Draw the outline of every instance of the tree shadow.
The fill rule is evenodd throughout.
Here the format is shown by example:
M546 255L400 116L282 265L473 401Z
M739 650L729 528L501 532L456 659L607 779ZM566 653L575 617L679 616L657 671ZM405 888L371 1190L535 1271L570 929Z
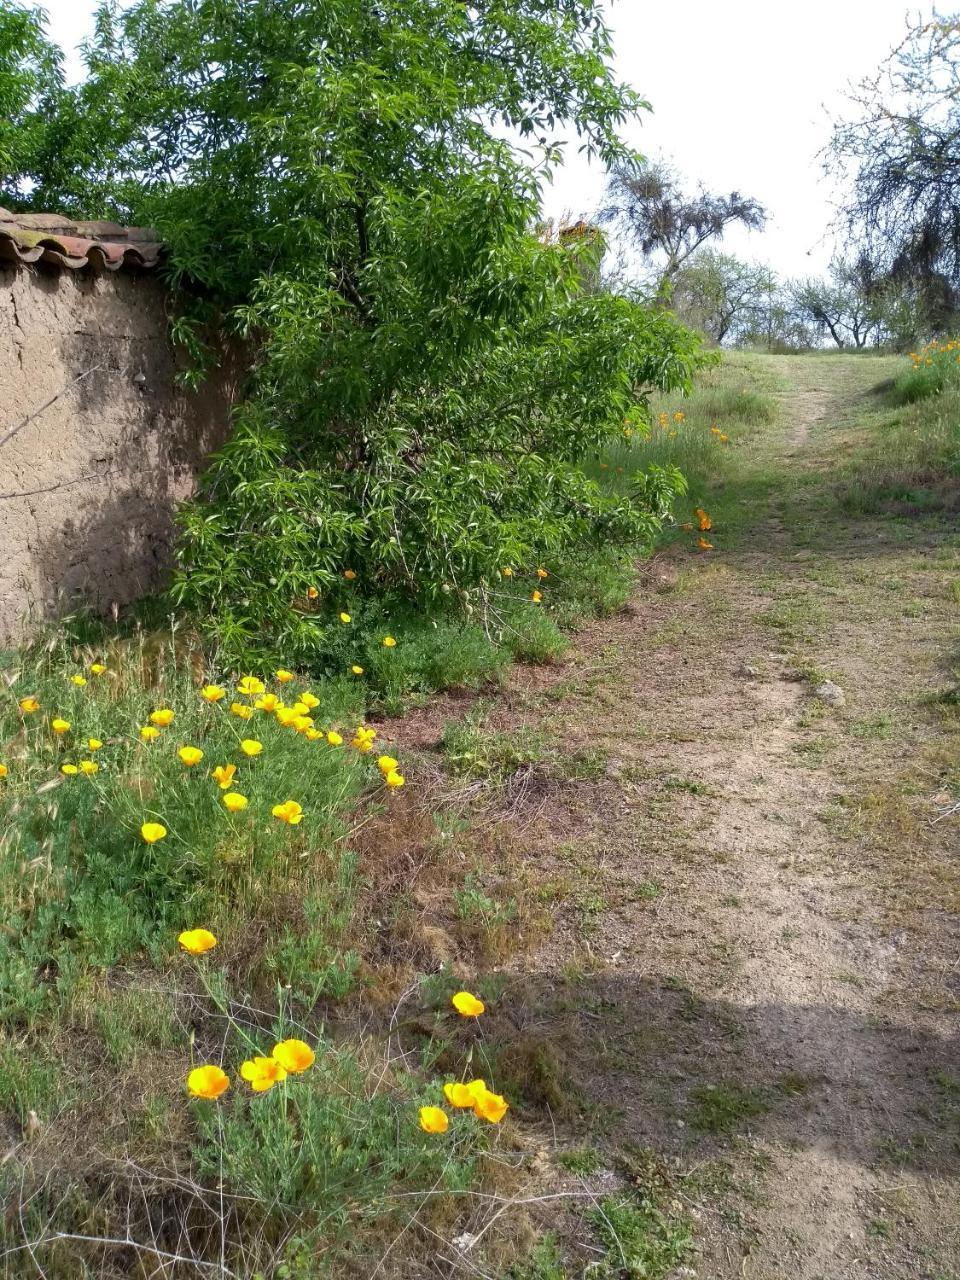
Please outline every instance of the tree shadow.
M957 1039L890 1020L881 1023L850 1008L770 1003L742 1006L721 998L700 996L680 981L605 972L565 981L532 975L508 979L486 1029L498 1088L517 1100L521 1113L554 1121L564 1116L576 1133L620 1145L649 1146L687 1160L710 1159L732 1138L748 1134L788 1147L827 1147L843 1160L862 1165L883 1162L946 1177L960 1173L960 1064Z

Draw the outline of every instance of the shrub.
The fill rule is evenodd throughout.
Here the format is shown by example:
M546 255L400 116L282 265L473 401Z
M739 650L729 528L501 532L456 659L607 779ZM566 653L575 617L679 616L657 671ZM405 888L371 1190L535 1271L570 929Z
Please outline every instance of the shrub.
M943 341L933 340L919 351L911 353L912 369L896 379L893 395L896 403L909 404L940 393L947 389L960 386L960 341Z

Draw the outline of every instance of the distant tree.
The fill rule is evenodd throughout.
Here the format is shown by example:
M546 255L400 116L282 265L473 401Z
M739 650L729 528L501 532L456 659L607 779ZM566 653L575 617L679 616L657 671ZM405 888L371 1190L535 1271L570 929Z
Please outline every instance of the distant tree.
M766 221L766 212L758 202L735 191L725 195L710 194L701 185L693 195L685 193L676 174L667 164L661 162L638 168L621 165L613 170L608 181L605 204L599 215L600 222L612 225L648 259L656 259L656 281L658 292L667 291L684 263L708 241L721 238L729 225L737 224L753 229L762 229Z
M862 257L852 262L833 260L827 277L817 278L811 277L794 281L789 291L796 313L814 326L823 338L829 337L840 349L851 347L861 349L871 344L879 345L884 336L883 293L881 283L875 276L868 258Z
M739 330L754 327L776 288L776 278L768 267L743 261L732 255L723 254L707 248L699 251L685 262L673 277L672 308L684 322L699 330L719 345L736 335Z
M936 17L931 21L915 23L875 76L863 80L851 97L853 118L836 123L827 156L827 168L852 185L845 213L848 229L892 279L907 283L913 291L925 293L924 307L934 324L938 308L944 316L954 311L954 292L960 288L960 16Z

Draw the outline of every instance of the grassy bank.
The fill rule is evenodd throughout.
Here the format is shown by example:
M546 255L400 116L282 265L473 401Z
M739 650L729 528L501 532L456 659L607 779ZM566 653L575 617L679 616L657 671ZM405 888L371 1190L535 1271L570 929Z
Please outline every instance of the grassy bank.
M453 818L433 809L416 759L396 760L404 785L389 787L377 760L392 749L357 729L440 688L497 686L511 661L554 662L568 645L567 627L622 605L634 581L634 555L624 548L504 577L482 618L395 616L374 627L351 618L350 669L310 682L284 671L258 673L249 685L224 670L186 629L106 628L83 619L66 625L28 649L3 654L4 695L0 703L0 888L5 926L0 938L0 1062L8 1088L3 1113L10 1155L0 1170L0 1192L9 1211L0 1226L0 1253L10 1275L29 1273L35 1256L48 1277L141 1273L163 1264L171 1275L368 1275L371 1257L387 1250L398 1267L437 1229L456 1222L465 1188L505 1187L498 1123L447 1105L442 1084L481 1076L495 1091L507 1079L475 1019L462 1018L449 1003L458 986L449 960L489 954L490 937L506 928L469 866L447 866ZM418 929L419 907L404 890L411 857L436 869L433 885L452 902L453 950ZM314 1063L258 1095L240 1070L290 1038L309 1045ZM231 1083L217 1100L189 1096L187 1078L198 1065L221 1068ZM447 1107L449 1132L426 1134L418 1122L421 1106ZM196 928L210 931L217 944L201 955L187 953L177 938ZM415 1023L402 1042L394 1013ZM442 975L424 983L422 971L440 966Z

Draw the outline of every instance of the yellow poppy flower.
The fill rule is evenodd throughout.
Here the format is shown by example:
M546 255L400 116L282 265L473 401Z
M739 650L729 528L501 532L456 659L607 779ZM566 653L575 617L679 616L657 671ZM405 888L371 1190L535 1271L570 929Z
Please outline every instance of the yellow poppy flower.
M76 765L67 763L62 765L60 769L61 773L67 776L78 775L78 768Z
M345 612L340 612L339 617L340 622L344 624L349 624L352 620L351 615Z
M352 744L360 753L365 754L371 752L376 736L376 731L372 729L362 726L358 726L352 740Z
M405 784L405 777L397 770L391 770L384 778L386 786L392 790L402 788Z
M273 712L283 705L282 701L274 694L268 693L257 699L254 705L256 709L267 712Z
M388 755L382 755L377 759L377 764L383 774L385 775L396 769L399 762L394 758Z
M288 1039L276 1044L272 1052L273 1057L289 1074L298 1074L308 1069L315 1062L315 1053L307 1043L299 1039Z
M253 717L255 711L250 706L237 702L232 702L230 709L231 713L242 719L249 719Z
M23 698L19 702L19 709L24 714L31 714L37 711L40 707L40 701L35 697L31 696Z
M221 1096L229 1086L229 1079L225 1072L217 1065L204 1065L193 1069L187 1077L187 1087L190 1093L195 1097L207 1100L214 1100Z
M276 708L275 715L277 720L282 726L286 727L292 724L299 714L292 708L281 705Z
M712 520L703 508L696 508L694 513L698 520L700 531L709 531L712 526Z
M531 594L531 601L538 604L542 602L542 593L538 590L534 590Z
M298 715L292 722L292 727L299 733L305 733L314 727L314 720L309 715Z
M87 741L87 747L92 752L96 751L102 748L103 742L96 738L91 737Z
M155 843L166 837L167 833L167 829L161 823L153 822L146 822L141 827L141 834L144 841L149 844Z
M243 1063L240 1069L240 1073L243 1079L247 1081L255 1092L266 1092L286 1078L287 1073L283 1066L273 1058L258 1056Z
M729 436L724 433L720 433L719 438L720 443L727 443L729 440Z
M322 738L324 736L322 731L311 726L304 731L304 736L310 741L315 741Z
M86 775L93 775L98 771L99 766L96 762L88 760L80 761L80 771Z
M382 642L384 647L391 648L396 647L397 642L395 638L389 635L385 637Z
M240 744L240 748L247 757L254 757L260 754L263 749L263 745L259 741L250 739L243 739Z
M473 1108L475 1104L474 1094L468 1085L460 1083L444 1083L443 1090L449 1105L462 1109Z
M319 596L319 591L316 587L312 586L307 589L307 595L308 599L312 600L316 600Z
M280 669L274 672L274 674L276 680L281 683L287 683L293 681L295 677L294 673L284 669Z
M320 699L315 696L310 691L300 693L298 700L309 710L313 710L320 705Z
M355 580L357 576L356 572L352 569L348 569L343 572L343 576L346 580L351 581Z
M503 577L508 578L513 576L513 571L511 567L506 567L501 570Z
M364 670L360 665L355 664L351 666L351 671L353 675L358 676L364 674Z
M343 744L343 737L335 730L329 730L326 735L327 741L331 746L338 746Z
M106 672L107 668L103 663L92 663L89 669L94 676L98 676Z
M542 580L548 577L549 575L548 571L539 566L536 571L536 576Z
M85 687L87 684L87 680L83 675L75 674L69 678L73 684L78 687Z
M302 808L299 803L290 800L274 806L271 811L273 816L279 820L291 825L297 825L302 821L303 813Z
M204 700L211 704L215 703L223 699L226 695L226 690L222 687L214 685L206 685L200 690L201 696Z
M702 550L709 550L714 549L713 544L711 543L701 536L698 540L697 547Z
M178 749L177 753L179 758L184 765L188 767L193 767L202 760L204 754L201 749L188 745L184 745Z
M0 779L6 778L8 775L8 767L5 763L0 763Z
M139 731L139 735L143 741L148 742L152 741L159 736L159 729L152 726L143 726Z
M168 708L160 708L152 712L149 717L152 724L161 727L168 727L174 719L174 712Z
M249 696L261 694L265 692L265 684L259 679L252 676L245 676L239 682L237 688L239 693Z
M718 436L722 434L719 428L715 425L710 428L711 434Z
M220 788L224 790L229 789L236 772L236 767L233 763L223 766L218 766L212 770L211 776L218 782Z
M295 716L301 716L306 714L309 712L310 708L307 703L299 699L292 705L291 710Z
M419 1109L419 1122L421 1129L430 1134L441 1134L447 1131L449 1124L449 1118L442 1109L434 1106L424 1106Z
M497 1123L502 1120L510 1106L503 1097L487 1090L485 1090L475 1098L474 1111L478 1117L490 1123Z
M451 998L452 1006L464 1017L477 1017L484 1013L486 1007L482 1001L467 991L460 991Z
M246 808L249 802L247 797L237 792L228 791L223 797L223 803L229 812L233 813L238 812Z
M214 948L217 944L217 939L212 932L204 928L197 928L181 932L178 936L178 942L182 949L194 955L200 955Z
M61 718L54 718L51 722L51 728L57 735L61 735L67 732L71 726L70 722Z

